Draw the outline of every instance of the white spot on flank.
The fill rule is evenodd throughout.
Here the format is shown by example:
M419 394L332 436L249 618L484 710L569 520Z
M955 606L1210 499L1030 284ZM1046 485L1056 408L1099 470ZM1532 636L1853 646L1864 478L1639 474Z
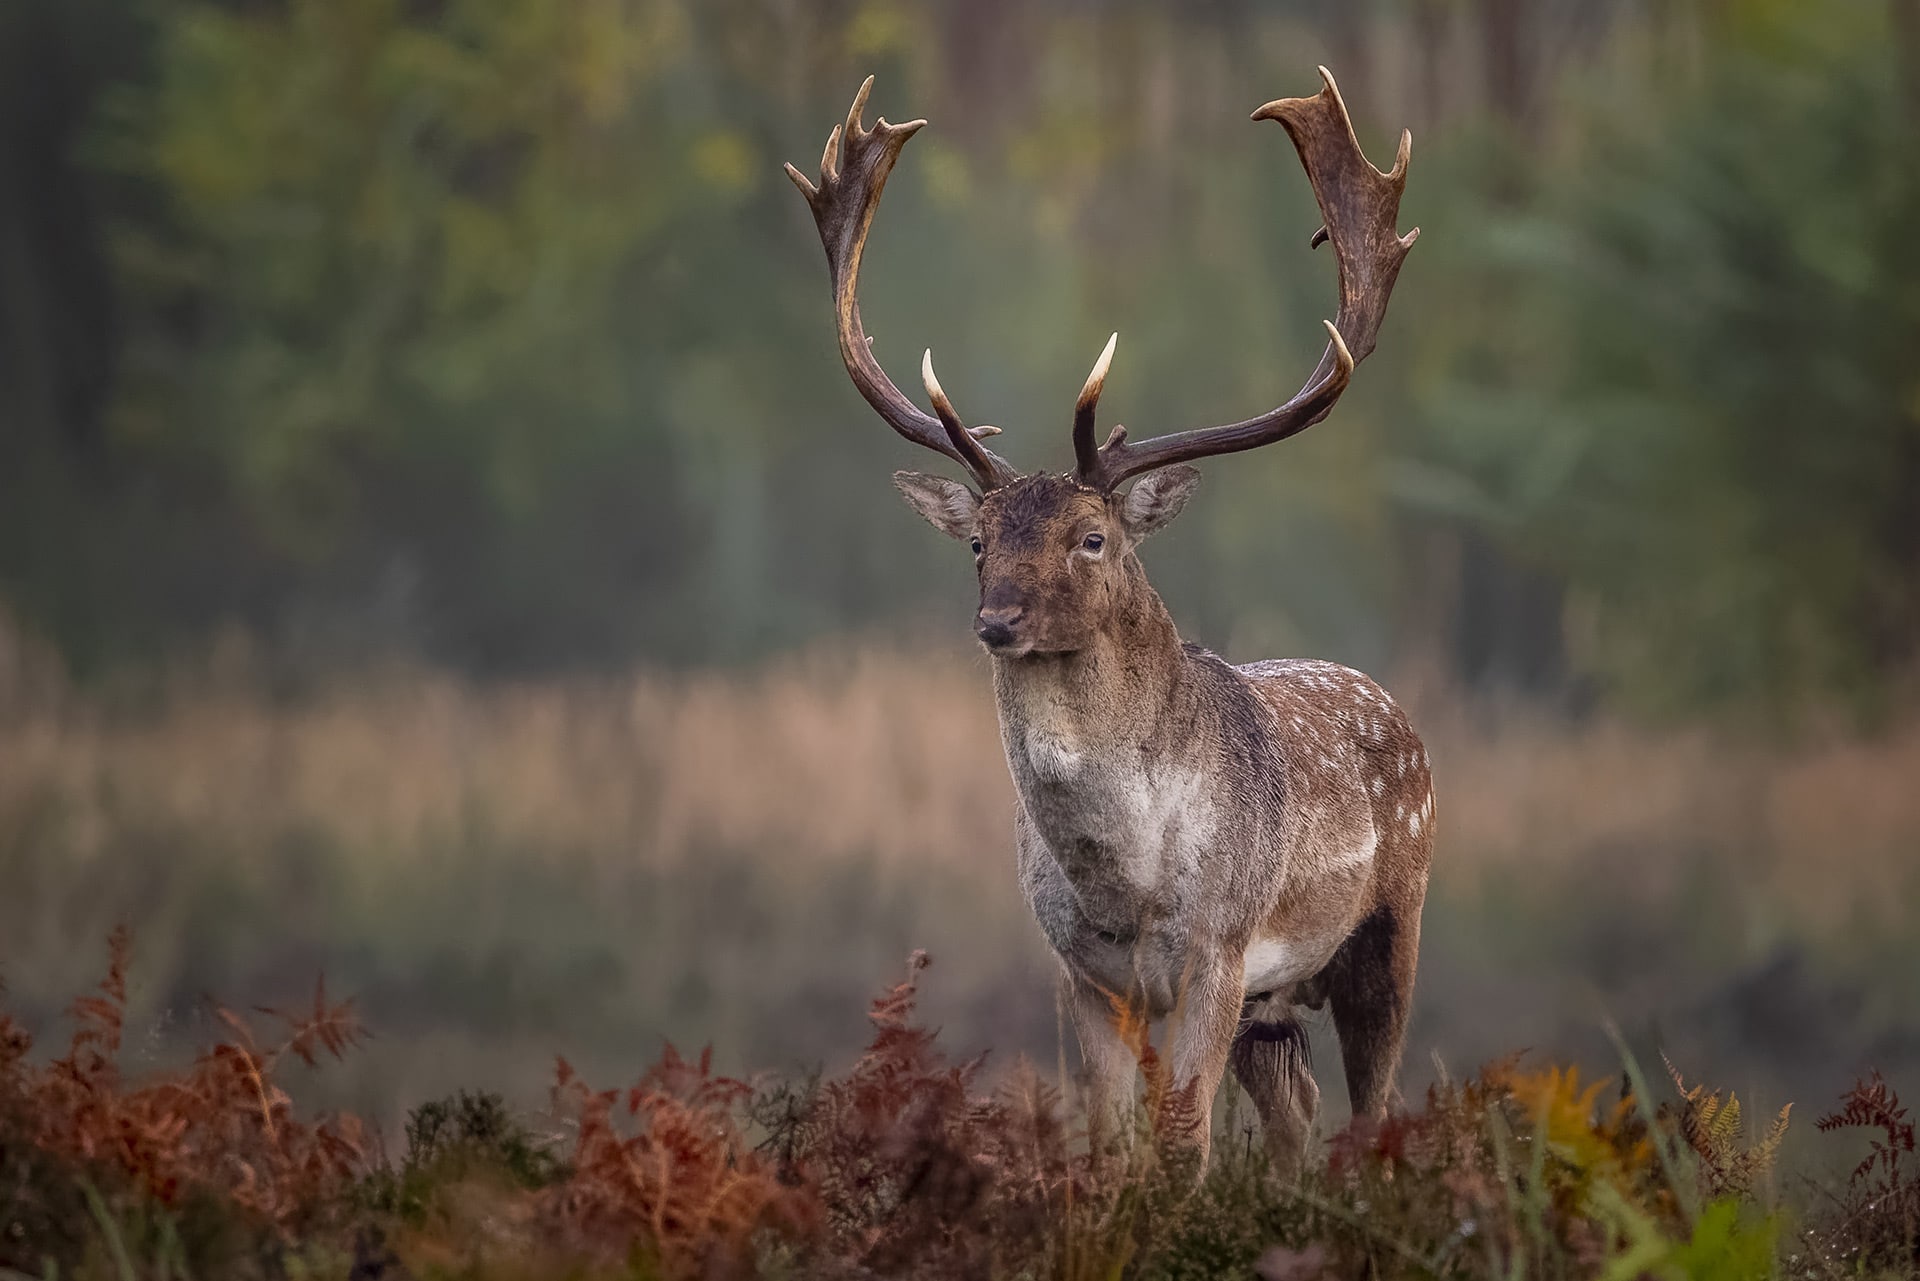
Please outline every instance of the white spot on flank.
M1411 834L1417 837L1420 832L1422 824L1422 816L1416 813L1409 821L1409 827Z
M1378 796L1383 793L1385 781L1383 777L1377 776L1372 781L1371 789L1374 795Z
M1326 865L1328 871L1345 871L1363 868L1372 863L1377 849L1378 837L1370 833L1364 843L1352 848L1335 852L1328 857Z

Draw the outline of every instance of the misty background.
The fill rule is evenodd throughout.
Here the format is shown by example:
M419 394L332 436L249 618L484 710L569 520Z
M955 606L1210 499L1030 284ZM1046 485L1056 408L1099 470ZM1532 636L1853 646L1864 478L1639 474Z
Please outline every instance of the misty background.
M359 998L381 1040L328 1080L373 1114L459 1083L537 1094L553 1055L635 1069L669 1036L741 1069L836 1059L860 1044L862 1002L916 945L934 951L927 1002L957 1044L1057 1058L1050 964L1018 897L986 661L969 647L970 561L898 502L888 472L940 465L873 417L840 367L819 240L780 162L809 171L864 75L878 76L867 115L932 121L904 151L869 242L860 301L877 356L904 388L928 345L958 406L1023 467L1066 466L1071 400L1110 330L1122 335L1102 414L1140 436L1242 418L1291 395L1319 355L1335 284L1309 188L1282 131L1246 115L1335 71L1364 146L1384 166L1404 125L1415 137L1401 226L1421 227L1375 353L1330 421L1281 447L1209 461L1198 500L1143 556L1186 635L1239 660L1302 653L1362 666L1400 695L1433 745L1442 818L1408 1082L1520 1046L1609 1062L1604 1017L1700 1077L1773 1099L1831 1097L1864 1065L1920 1069L1913 907L1920 869L1920 0L1214 0L1192 4L710 0L11 0L0 17L0 975L41 1027L97 973L115 920L137 929L135 985L157 1055L190 1040L207 992L238 1002L293 1000L319 972Z

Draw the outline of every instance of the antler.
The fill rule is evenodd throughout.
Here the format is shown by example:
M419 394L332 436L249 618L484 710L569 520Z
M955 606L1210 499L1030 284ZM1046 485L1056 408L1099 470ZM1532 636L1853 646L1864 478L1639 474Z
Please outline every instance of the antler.
M784 168L812 209L827 254L833 286L840 348L850 377L869 404L902 436L963 464L982 489L991 489L1018 477L1015 468L980 445L978 438L998 431L988 427L965 428L931 378L931 360L926 364L929 392L935 396L939 419L922 412L891 381L873 355L861 323L856 293L858 275L865 241L887 177L906 141L927 122L919 119L894 126L881 117L870 130L860 119L874 80L869 76L857 93L843 125L835 127L826 144L817 187L790 163Z
M1419 234L1417 228L1401 238L1395 226L1411 147L1410 134L1403 131L1394 168L1385 174L1374 168L1361 150L1332 74L1322 66L1323 91L1313 97L1282 99L1262 105L1251 118L1278 120L1293 140L1321 208L1325 225L1311 240L1310 248L1330 239L1335 250L1340 298L1336 321L1327 324L1331 340L1312 375L1297 395L1271 412L1232 425L1184 431L1129 445L1124 428L1116 426L1104 447L1094 448L1094 411L1112 352L1112 341L1090 377L1076 409L1074 432L1078 478L1084 483L1109 491L1133 475L1179 462L1266 445L1298 433L1324 418L1345 390L1355 365L1373 352L1377 334L1404 258Z

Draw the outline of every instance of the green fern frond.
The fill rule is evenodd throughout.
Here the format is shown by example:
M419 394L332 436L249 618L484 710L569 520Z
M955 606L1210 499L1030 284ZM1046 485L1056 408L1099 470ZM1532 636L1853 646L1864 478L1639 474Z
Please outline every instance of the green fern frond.
M1680 1097L1676 1120L1678 1135L1698 1157L1701 1182L1710 1196L1745 1192L1769 1173L1787 1129L1791 1103L1781 1109L1763 1138L1748 1144L1740 1103L1735 1093L1729 1090L1724 1097L1702 1085L1688 1086L1675 1066L1663 1054L1662 1059Z

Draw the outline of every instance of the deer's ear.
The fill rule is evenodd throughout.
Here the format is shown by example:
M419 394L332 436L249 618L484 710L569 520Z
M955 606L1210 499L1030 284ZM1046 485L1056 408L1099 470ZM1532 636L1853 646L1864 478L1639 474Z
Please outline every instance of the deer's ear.
M893 474L894 484L913 508L937 529L956 539L968 539L976 531L980 498L965 485L940 477L909 471L898 471Z
M1189 465L1175 465L1150 472L1136 483L1122 500L1122 516L1129 533L1136 542L1156 532L1172 521L1184 507L1200 478L1199 470Z

